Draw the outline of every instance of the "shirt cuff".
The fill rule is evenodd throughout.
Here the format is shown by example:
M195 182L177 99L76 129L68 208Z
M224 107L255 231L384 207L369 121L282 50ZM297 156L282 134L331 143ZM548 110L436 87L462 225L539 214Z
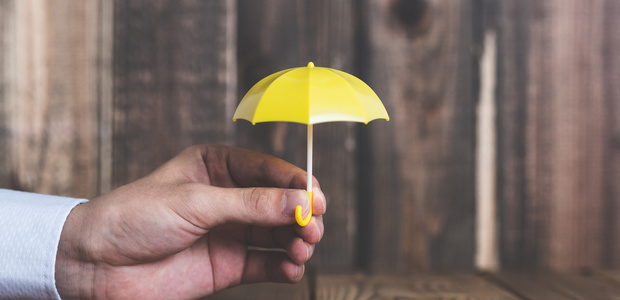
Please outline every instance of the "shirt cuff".
M67 217L75 206L89 200L30 193L0 189L0 298L60 299L55 284L55 268L56 256L61 233Z

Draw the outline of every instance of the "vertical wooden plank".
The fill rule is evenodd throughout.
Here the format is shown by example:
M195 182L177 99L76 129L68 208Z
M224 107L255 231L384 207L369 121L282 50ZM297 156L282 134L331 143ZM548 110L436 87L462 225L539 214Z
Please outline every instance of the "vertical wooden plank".
M603 240L609 244L605 246L605 252L602 263L605 268L620 268L620 219L619 215L620 207L620 165L620 84L620 35L616 29L620 27L620 19L616 17L620 12L620 1L606 1L604 6L603 43L603 55L604 63L602 72L605 86L606 116L606 126L609 133L604 144L606 150L604 171L605 185L605 194L606 202L604 216L605 222L603 226L605 230Z
M97 85L97 95L99 122L98 126L99 132L99 154L98 171L99 173L98 194L102 194L111 190L112 186L112 140L113 128L112 124L113 118L113 78L112 73L113 37L113 28L114 24L113 11L113 1L103 0L98 0L97 62L97 70L98 74Z
M551 23L551 53L556 53L551 58L551 75L553 79L551 104L554 109L556 125L552 127L552 134L555 138L554 181L552 185L550 258L549 263L551 267L559 269L601 265L603 224L601 220L604 212L603 174L607 130L606 125L606 108L603 90L603 75L602 70L605 63L601 56L590 53L602 53L604 1L593 1L586 3L576 1L567 5L564 1L554 1L551 8L557 12Z
M254 84L267 75L286 68L305 66L310 61L314 61L315 65L334 68L353 73L354 17L352 0L324 1L240 1L239 6L239 100ZM351 268L355 260L356 210L355 124L345 123L316 124L314 135L314 174L322 184L322 188L327 197L327 213L324 220L326 230L322 242L317 246L314 257L310 264L329 269ZM306 125L286 123L267 123L252 125L244 121L235 122L238 134L237 145L277 156L306 169Z
M508 267L540 266L558 269L568 269L584 266L601 266L603 262L605 197L604 191L606 156L609 147L608 106L604 96L604 74L605 62L602 57L591 53L603 53L605 1L548 1L507 1L501 3L502 21L501 51L506 51L500 58L501 72L500 79L502 87L499 98L504 102L500 110L502 127L499 132L501 159L507 164L500 169L500 194L503 202L502 233L503 262Z
M500 239L501 265L509 268L534 266L538 264L542 238L537 237L546 233L546 229L536 226L536 221L525 222L528 216L526 192L525 158L526 148L524 127L527 121L526 116L526 99L528 74L525 65L528 57L529 33L525 25L530 23L529 7L530 1L499 1L498 8L498 76L497 82L498 88L497 96L498 102L498 135L497 139L498 171L497 185L498 189L498 204L501 228ZM528 218L538 220L544 211L537 209Z
M114 60L113 83L114 87L112 180L114 186L124 184L145 175L186 147L198 143L230 143L233 135L230 118L234 104L236 84L236 67L234 58L235 22L235 1L176 1L161 0L157 1L115 1L114 6Z
M328 123L315 126L315 141L314 172L317 178L321 180L322 188L328 198L328 213L324 216L325 233L324 238L318 248L316 260L310 264L318 265L324 270L353 269L356 257L357 221L357 204L358 196L356 186L358 168L356 164L356 153L355 128L364 125L349 123ZM310 28L316 26L315 50L309 54L321 65L355 74L354 57L354 38L355 30L353 1L347 0L336 1L325 0L316 3L316 21L308 17L306 26ZM312 0L306 3L312 5Z
M11 62L10 66L5 66L6 78L10 78L3 100L7 118L3 120L8 128L10 161L2 168L8 168L11 176L11 188L37 192L80 197L93 197L97 191L97 140L97 102L96 73L97 1L58 1L53 3L34 1L15 1L8 42L3 50L4 62Z
M478 13L482 16L480 24L474 30L480 30L481 55L479 62L479 99L476 110L476 224L476 254L475 263L478 270L495 271L499 268L497 233L498 234L496 189L497 167L497 141L497 126L496 115L497 105L496 92L497 86L496 82L497 76L497 31L494 24L495 9L490 1L483 1L481 7L476 7L475 10L482 9Z
M9 49L11 41L11 26L14 22L15 12L14 7L16 2L12 0L2 0L0 3L0 188L10 188L10 178L11 170L9 166L11 161L10 146L11 142L10 127L10 116L9 103L7 99L9 94L10 78L10 73L9 69L10 63Z
M367 229L371 232L363 247L371 250L362 261L367 261L371 269L390 270L421 268L472 268L474 256L474 221L475 217L474 178L474 121L475 107L471 79L472 6L470 1L365 1L369 49L364 58L367 66L364 77L382 98L392 118L389 123L379 122L362 129L360 147L366 152L360 152L362 164L361 196L370 222Z

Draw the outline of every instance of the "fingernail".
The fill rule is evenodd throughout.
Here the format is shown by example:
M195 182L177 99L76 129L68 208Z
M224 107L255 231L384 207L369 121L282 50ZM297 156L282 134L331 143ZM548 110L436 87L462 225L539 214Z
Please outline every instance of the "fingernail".
M303 209L302 210L302 216L305 216L308 210L309 206L309 197L307 192L302 190L290 190L283 193L282 206L282 213L286 216L290 217L295 215L295 210L297 206L301 205Z

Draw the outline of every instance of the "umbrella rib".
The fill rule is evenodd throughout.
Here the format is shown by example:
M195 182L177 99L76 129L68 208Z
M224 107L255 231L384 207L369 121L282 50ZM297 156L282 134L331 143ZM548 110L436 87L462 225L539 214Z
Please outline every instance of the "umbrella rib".
M262 93L261 98L273 87L273 83L279 79L279 78L288 73L296 69L292 68L291 68L286 70L280 71L281 74L272 80L271 84L268 85ZM261 106L262 102L263 101L259 101L257 104L255 109L252 115L252 124L254 125L259 122L256 122L255 119L256 115L259 111L259 107Z
M343 71L334 70L339 71L335 72L331 69L329 69L329 70L347 83L345 86L352 91L355 96L357 100L360 104L362 108L362 112L364 115L364 124L368 124L369 120L365 105L364 104L355 88L350 84L348 79L338 73Z

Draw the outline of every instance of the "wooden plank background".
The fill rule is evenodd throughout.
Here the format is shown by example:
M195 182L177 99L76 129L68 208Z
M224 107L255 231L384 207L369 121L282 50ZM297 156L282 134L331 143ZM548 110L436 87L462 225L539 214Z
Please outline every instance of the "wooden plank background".
M198 143L225 143L271 154L305 167L305 127L296 124L276 123L252 125L230 120L240 98L259 79L281 69L313 63L347 71L366 81L382 99L391 117L391 122L377 121L368 125L340 123L318 125L315 132L315 173L328 197L328 212L325 216L326 235L310 265L322 270L410 271L424 269L524 268L565 269L620 266L620 63L619 4L612 0L579 1L415 0L260 1L242 0L72 1L0 0L0 187L89 198L145 175L187 146ZM485 131L494 137L495 165L476 165L477 145ZM492 130L476 130L482 116L477 113L481 96L486 91L496 115L490 115ZM495 175L494 181L475 182L481 167ZM480 64L488 48L497 54L483 69ZM489 190L496 212L478 199ZM494 230L475 227L481 215Z
M617 166L619 101L617 91L618 79L618 33L610 29L618 25L615 15L620 12L616 1L501 1L497 13L499 40L499 66L497 102L499 107L498 134L499 162L498 171L499 185L498 202L503 208L500 214L502 264L507 267L533 267L542 266L558 269L567 269L585 266L618 267L618 183L620 179Z
M474 102L471 86L471 60L469 51L472 40L471 29L472 7L470 1L367 1L364 11L366 27L364 32L368 50L359 61L363 76L382 98L393 119L388 123L378 122L360 130L364 154L358 164L362 169L362 188L366 189L361 195L369 223L362 231L371 236L359 247L368 251L364 260L369 261L371 269L402 269L435 267L472 268L474 247L474 141Z
M69 1L44 2L40 1L3 1L2 35L3 89L0 122L3 133L2 177L6 179L0 186L54 194L73 195L79 197L91 197L97 193L98 139L97 95L97 25L98 13L96 1L77 2Z

